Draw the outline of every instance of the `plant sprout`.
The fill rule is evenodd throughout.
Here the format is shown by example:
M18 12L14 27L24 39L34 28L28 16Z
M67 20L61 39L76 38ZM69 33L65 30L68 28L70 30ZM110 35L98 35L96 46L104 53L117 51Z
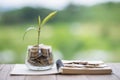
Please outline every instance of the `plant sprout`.
M53 11L55 12L52 12L42 20L41 19L39 15L38 18L38 28L34 27L31 27L27 28L23 36L23 41L25 37L25 36L28 31L33 30L37 31L38 35L37 44L38 46L40 42L39 43L40 37L41 28L53 17L54 17L57 12L58 11Z

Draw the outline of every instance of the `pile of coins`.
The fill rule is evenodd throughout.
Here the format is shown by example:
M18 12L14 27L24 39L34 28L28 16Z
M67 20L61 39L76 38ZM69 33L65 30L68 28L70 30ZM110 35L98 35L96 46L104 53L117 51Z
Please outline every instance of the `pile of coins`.
M48 66L53 64L53 57L52 53L51 48L52 47L44 45L41 45L37 46L30 46L28 49L28 57L27 62L32 65L35 66Z

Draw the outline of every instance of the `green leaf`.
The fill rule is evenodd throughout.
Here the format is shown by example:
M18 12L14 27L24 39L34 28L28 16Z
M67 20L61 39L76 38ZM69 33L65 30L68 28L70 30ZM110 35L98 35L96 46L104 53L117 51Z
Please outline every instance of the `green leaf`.
M23 36L23 41L25 37L25 36L27 32L33 30L37 31L37 28L33 27L28 27L30 28L27 28Z
M53 12L49 14L49 15L44 18L41 24L42 27L49 19L50 19L58 12L56 11Z
M38 22L40 28L41 23L41 19L39 15L38 18Z

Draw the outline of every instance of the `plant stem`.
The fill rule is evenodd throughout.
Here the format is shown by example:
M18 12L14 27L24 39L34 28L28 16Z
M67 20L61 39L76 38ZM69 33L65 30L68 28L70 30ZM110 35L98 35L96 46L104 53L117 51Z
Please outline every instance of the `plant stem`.
M38 41L37 39L38 43L37 41L38 46L39 46L40 34L40 30L41 30L39 26L38 31Z
M38 36L37 45L39 46L40 34L41 30L41 26L40 22L41 24L40 16L38 16L38 24L39 22L38 31Z

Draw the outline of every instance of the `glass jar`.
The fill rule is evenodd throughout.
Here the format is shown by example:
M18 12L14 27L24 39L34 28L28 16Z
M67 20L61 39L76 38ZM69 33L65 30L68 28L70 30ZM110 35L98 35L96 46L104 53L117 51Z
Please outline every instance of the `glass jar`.
M53 65L54 61L53 59L52 50L51 46L47 46L47 45L40 44L39 46L28 46L27 53L28 53L26 59L25 63L30 70L44 70L51 69Z

